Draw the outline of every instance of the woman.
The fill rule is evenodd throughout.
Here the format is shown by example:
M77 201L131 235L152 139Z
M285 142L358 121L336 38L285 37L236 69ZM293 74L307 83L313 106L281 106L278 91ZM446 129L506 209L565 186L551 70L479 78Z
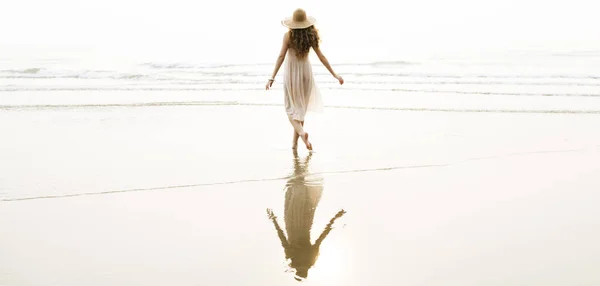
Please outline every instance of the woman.
M311 237L311 231L315 213L323 192L323 185L322 178L309 172L309 166L311 154L307 156L304 162L301 162L296 152L294 152L294 172L290 177L286 184L285 202L284 206L285 234L277 221L277 217L271 209L267 209L268 216L274 225L284 250L286 260L289 260L289 266L295 270L295 278L298 280L306 279L308 275L308 270L314 266L319 255L319 251L322 243L332 229L336 220L344 215L345 211L342 209L331 219L317 239L312 244Z
M331 67L327 59L320 50L319 43L320 38L318 32L314 27L315 19L306 15L305 10L298 9L294 12L292 17L282 20L282 25L290 29L284 36L281 50L271 77L268 81L266 85L267 90L271 87L278 72L287 55L287 60L284 69L284 96L285 107L288 118L294 129L294 134L292 148L296 150L298 139L301 137L308 150L312 150L313 147L309 140L307 131L306 133L303 127L307 111L321 111L323 107L319 91L316 86L312 70L311 65L308 59L308 55L311 48L313 49L322 63L334 77L338 80L340 84L344 83L343 78L335 73Z

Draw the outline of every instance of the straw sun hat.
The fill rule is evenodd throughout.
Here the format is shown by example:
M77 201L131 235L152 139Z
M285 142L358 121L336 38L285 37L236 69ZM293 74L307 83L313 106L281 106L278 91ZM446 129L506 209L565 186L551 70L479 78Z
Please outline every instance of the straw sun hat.
M305 11L302 9L296 9L294 12L292 17L285 18L285 19L281 21L282 25L288 28L293 29L302 29L307 28L315 24L317 20L313 17L307 16Z

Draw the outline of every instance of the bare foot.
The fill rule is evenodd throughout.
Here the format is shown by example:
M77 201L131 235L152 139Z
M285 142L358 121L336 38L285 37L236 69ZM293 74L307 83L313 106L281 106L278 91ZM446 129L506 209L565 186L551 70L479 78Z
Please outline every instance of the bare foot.
M301 137L305 144L307 149L310 150L312 150L312 145L308 139L309 134L306 132L303 133Z

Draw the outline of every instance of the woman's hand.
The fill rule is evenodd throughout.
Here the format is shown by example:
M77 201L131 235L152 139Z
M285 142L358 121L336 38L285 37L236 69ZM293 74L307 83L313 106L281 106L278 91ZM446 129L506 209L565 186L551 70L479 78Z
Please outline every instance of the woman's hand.
M272 85L274 81L275 80L269 79L266 85L266 90L271 89L269 88L273 86Z
M344 81L342 77L336 74L335 77L339 82L341 86L342 84L343 86Z
M269 218L269 219L273 219L277 218L273 212L272 209L267 209L267 214Z

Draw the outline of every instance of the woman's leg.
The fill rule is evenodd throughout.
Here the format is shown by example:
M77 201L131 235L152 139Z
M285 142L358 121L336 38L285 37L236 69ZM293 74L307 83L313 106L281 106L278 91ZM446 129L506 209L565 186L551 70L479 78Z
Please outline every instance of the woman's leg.
M297 149L298 140L300 137L300 136L296 131L295 129L294 131L293 140L293 144L292 148L295 149ZM300 121L300 123L302 126L303 128L304 122L305 121Z
M297 132L294 129L294 133L293 140L292 149L297 149L299 136Z
M295 131L298 135L304 142L307 148L307 149L312 150L312 145L308 140L308 133L305 132L303 128L303 121L295 120L290 117L287 117L294 128Z

